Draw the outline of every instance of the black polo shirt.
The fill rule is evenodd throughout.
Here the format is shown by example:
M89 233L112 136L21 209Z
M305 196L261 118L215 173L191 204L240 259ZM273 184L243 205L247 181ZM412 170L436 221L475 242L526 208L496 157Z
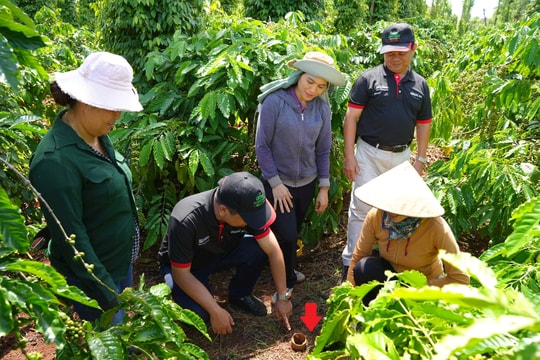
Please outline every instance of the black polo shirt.
M252 234L256 240L269 235L270 228L256 230L246 227L233 227L227 224L219 224L216 218L213 207L213 198L217 188L204 192L186 197L176 204L169 219L168 228L160 247L159 254L159 261L163 264L169 262L174 267L186 268L191 266L193 270L204 268L206 264L216 259L221 258L238 245L240 240L247 234Z
M385 145L399 145L411 143L413 137L416 124L428 123L432 122L432 112L429 88L425 79L410 69L405 76L401 79L382 64L372 69L367 71L358 77L351 91L348 106L353 108L364 109L358 123L356 135L364 138L369 142Z

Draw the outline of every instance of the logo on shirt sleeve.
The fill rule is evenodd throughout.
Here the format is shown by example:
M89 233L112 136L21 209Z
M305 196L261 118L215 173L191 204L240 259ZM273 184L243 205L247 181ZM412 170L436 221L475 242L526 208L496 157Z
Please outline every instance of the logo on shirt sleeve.
M210 236L206 236L206 237L198 239L197 243L199 247L200 246L203 246L210 242Z

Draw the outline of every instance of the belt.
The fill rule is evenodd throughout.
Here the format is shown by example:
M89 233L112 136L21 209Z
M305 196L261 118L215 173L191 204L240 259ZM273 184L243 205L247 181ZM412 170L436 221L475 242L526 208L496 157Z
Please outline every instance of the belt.
M361 137L363 141L372 146L376 148L384 151L388 151L396 153L406 151L410 144L410 142L407 144L390 146L388 145L383 145L377 142L374 142Z

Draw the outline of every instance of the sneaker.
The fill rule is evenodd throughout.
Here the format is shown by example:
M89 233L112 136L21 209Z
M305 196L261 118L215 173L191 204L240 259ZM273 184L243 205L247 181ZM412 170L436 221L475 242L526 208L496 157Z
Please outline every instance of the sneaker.
M263 316L267 315L267 311L266 307L262 301L256 297L252 295L248 295L240 298L229 298L229 303L236 306L249 313L256 316Z
M298 271L294 270L296 277L296 281L297 283L301 283L301 282L305 281L306 278L304 274Z

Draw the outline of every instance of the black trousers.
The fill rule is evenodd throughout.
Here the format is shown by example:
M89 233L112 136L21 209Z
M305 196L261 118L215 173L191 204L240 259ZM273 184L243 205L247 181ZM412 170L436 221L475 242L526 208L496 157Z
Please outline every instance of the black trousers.
M315 192L316 180L302 187L287 187L292 196L293 207L290 213L283 213L278 209L276 209L276 219L271 228L277 239L283 254L286 269L287 281L287 288L292 288L296 282L296 275L294 271L297 264L296 254L298 237L307 212L313 200ZM268 182L264 181L265 190L267 198L272 205L274 204L272 189Z
M228 253L209 261L205 264L200 265L195 269L192 268L191 273L213 294L209 279L210 275L216 273L233 268L236 270L229 284L229 298L239 298L251 294L256 283L261 273L268 261L268 257L260 247L255 239L251 236L244 236L239 246L238 246ZM206 310L188 295L174 282L172 290L172 297L176 303L183 307L191 310L198 314L203 320L208 321L210 318ZM171 273L171 264L160 264L160 270L163 276Z
M353 269L355 284L359 286L374 280L381 282L385 282L387 278L384 272L388 270L395 272L394 268L390 264L390 263L379 255L378 251L373 251L372 255L361 259L355 266ZM364 306L367 306L377 295L382 286L380 285L370 291L363 299Z

